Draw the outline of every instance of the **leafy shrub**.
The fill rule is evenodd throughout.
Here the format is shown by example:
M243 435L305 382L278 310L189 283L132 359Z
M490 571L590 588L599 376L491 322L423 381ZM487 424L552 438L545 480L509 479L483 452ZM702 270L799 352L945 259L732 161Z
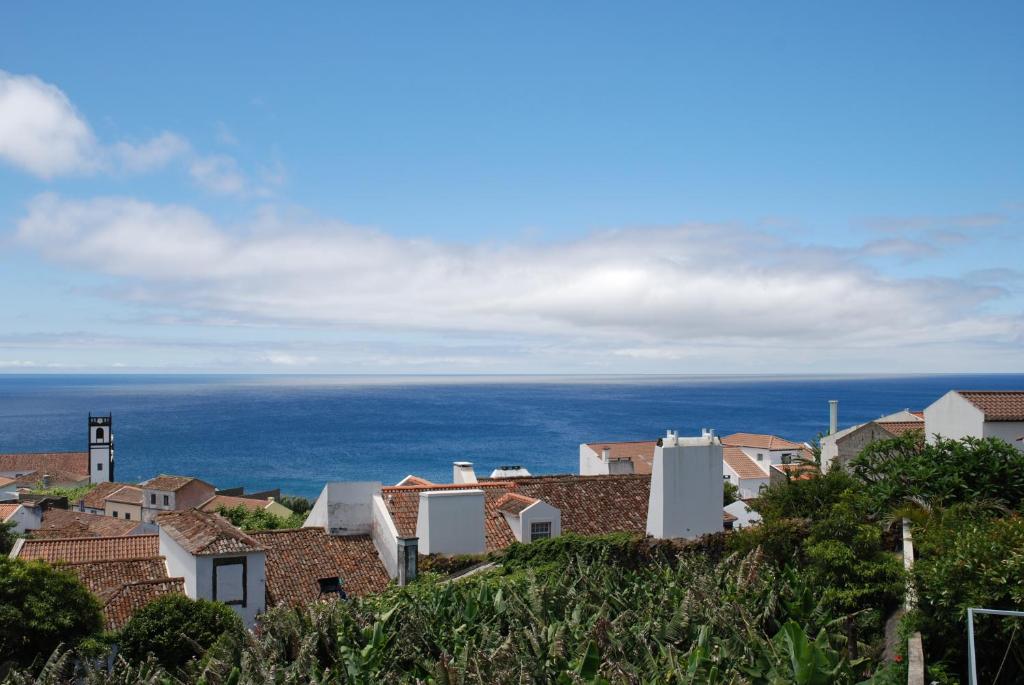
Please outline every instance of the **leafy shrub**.
M969 506L951 510L931 518L926 526L917 529L915 544L919 557L914 567L914 578L918 592L918 608L921 629L928 638L925 642L929 662L943 663L955 670L962 670L967 658L965 638L967 630L966 611L968 607L1024 610L1024 520L1019 516L997 518ZM1007 658L999 682L1019 682L1024 680L1024 647L1019 636L1024 629L1024 620L978 616L975 622L975 635L978 652L979 682L994 682L999 665Z
M934 444L923 445L919 433L910 433L893 439L873 442L851 462L851 470L863 484L864 491L872 501L876 512L885 512L911 499L933 506L946 506L983 499L998 501L1010 508L1020 509L1024 501L1024 452L997 438L966 438L959 440L938 439Z
M26 666L39 656L45 659L61 644L72 647L82 640L99 632L102 626L99 603L72 573L39 561L25 561L0 557L0 664L10 660Z
M281 517L263 509L250 509L241 504L234 507L218 507L217 512L226 518L234 525L246 531L256 531L294 528L301 527L306 519L304 515L294 514L288 517Z
M284 495L277 501L282 505L291 510L293 513L305 516L312 510L312 503L306 497L291 495Z
M157 599L135 613L119 634L123 656L135 662L145 661L151 653L164 667L173 668L201 655L224 636L237 637L244 629L240 618L230 607L224 604L205 600L193 600L179 594L172 594Z

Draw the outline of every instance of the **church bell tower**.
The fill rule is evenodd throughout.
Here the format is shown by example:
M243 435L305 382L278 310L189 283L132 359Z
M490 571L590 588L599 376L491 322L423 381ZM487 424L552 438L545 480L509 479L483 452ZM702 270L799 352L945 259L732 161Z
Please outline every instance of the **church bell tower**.
M94 484L114 481L114 441L112 433L112 415L102 416L95 416L89 415L89 448L90 482Z

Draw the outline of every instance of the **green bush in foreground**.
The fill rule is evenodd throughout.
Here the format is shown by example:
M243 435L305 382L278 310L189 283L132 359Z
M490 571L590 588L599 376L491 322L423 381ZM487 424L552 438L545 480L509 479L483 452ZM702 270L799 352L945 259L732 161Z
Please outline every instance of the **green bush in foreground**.
M171 594L155 600L136 613L123 628L119 636L122 653L128 660L145 661L151 653L161 665L172 669L202 655L223 636L240 638L245 630L237 614L225 604L203 600L192 600L180 594Z
M82 640L99 632L102 626L99 603L73 574L39 561L29 562L0 557L0 666L9 661L25 665L30 663L39 655L45 658L60 645L73 646Z

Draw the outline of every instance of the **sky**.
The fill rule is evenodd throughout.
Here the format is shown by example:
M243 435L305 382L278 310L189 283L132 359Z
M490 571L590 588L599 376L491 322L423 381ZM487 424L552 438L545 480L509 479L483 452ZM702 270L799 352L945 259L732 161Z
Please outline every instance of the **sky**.
M0 372L523 373L868 373L1019 372L1024 364L1024 4L940 2L193 3L63 3L0 5L0 296Z

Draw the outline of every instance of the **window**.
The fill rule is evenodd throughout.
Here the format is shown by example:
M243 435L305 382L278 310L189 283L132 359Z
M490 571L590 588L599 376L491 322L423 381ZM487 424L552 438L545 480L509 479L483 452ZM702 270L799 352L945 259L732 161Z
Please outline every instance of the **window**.
M96 429L96 441L100 441L104 439L104 428L100 427Z
M96 466L98 468L95 470L99 471L101 471L103 470L103 466L102 462L98 462Z
M532 522L531 527L530 542L538 540L551 538L551 522Z
M114 510L112 513L112 517L117 518L118 518L118 511Z
M757 453L757 461L763 461L763 453Z
M152 494L151 492L150 497L151 506L156 504L156 494Z
M124 517L126 521L131 519L131 515L130 512L126 512Z
M235 604L245 607L247 600L247 561L245 557L235 557L233 558L222 558L213 560L213 600L222 602L226 604Z
M729 474L724 474L723 477L723 479L727 480L731 480L731 475Z
M781 460L783 464L790 464L792 460L792 454L790 453L785 453L781 455Z
M163 505L165 506L169 506L169 495L163 495Z

